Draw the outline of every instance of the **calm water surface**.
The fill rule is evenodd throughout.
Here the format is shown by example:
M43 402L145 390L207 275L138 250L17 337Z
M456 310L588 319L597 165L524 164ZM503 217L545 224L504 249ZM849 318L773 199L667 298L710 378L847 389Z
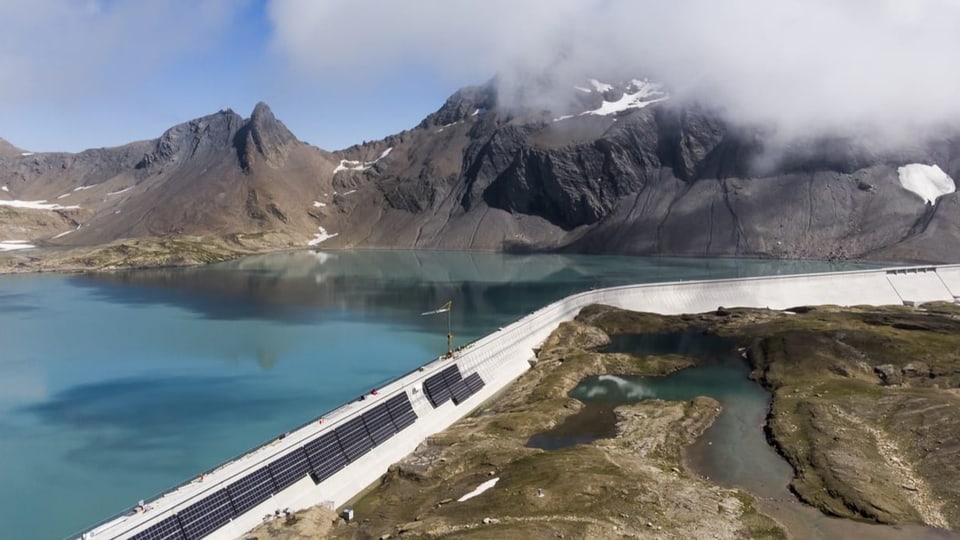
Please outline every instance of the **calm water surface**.
M458 344L475 339L545 304L579 290L631 283L854 269L853 265L795 262L450 253L379 252L289 253L258 257L197 269L125 272L102 275L0 275L0 537L27 540L65 537L215 466L425 362L445 350L445 319L418 316L453 299L453 330Z

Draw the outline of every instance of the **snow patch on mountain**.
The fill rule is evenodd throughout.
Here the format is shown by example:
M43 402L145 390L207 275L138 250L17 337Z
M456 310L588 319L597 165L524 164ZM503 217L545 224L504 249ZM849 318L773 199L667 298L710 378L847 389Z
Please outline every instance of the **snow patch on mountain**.
M389 147L381 153L377 159L368 162L353 160L341 160L339 165L334 169L333 174L346 170L359 171L364 171L369 169L378 162L388 156L394 147Z
M0 191L1 190L5 192L9 192L9 189L7 185L3 185L5 186L0 187Z
M653 104L669 99L668 95L663 91L661 85L645 80L633 79L621 98L613 102L604 100L599 108L581 114L602 115L613 115L631 109L641 109Z
M308 242L308 246L315 246L325 241L338 236L338 233L328 233L325 229L321 226L317 228L319 232L314 236L316 237Z
M25 240L10 240L6 241L0 241L0 251L9 251L25 249L30 249L35 247L34 245L30 244Z
M46 210L71 210L80 208L78 205L64 206L54 203L49 203L45 200L36 201L4 200L0 202L0 206L6 206L20 208Z
M926 203L934 204L938 197L957 191L954 180L943 171L938 165L908 164L898 169L899 181L902 187L921 197Z
M625 85L621 84L616 87L607 83L601 82L595 79L588 80L593 89L586 88L581 86L573 86L576 90L591 94L595 91L605 94L617 88L623 88L623 95L615 101L608 101L604 99L598 108L582 112L578 114L566 114L553 119L553 122L558 122L579 116L588 115L605 116L614 115L632 109L641 109L653 104L670 99L668 95L660 84L652 82L646 79L633 79Z

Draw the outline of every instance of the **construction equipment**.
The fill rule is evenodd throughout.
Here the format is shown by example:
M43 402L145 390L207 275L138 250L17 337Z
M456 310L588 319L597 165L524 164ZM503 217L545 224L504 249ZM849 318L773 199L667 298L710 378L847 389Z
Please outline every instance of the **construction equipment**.
M453 351L452 344L453 340L451 316L452 306L452 299L436 310L421 313L422 316L432 315L444 313L447 313L448 332L447 333L448 346L447 357L452 357Z

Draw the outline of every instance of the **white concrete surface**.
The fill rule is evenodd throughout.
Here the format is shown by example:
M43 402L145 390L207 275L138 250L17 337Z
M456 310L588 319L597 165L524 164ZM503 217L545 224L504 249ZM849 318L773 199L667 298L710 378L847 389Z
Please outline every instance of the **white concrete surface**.
M950 267L939 267L937 271L938 276L951 293L955 299L960 299L960 266L954 266Z
M378 479L390 466L412 452L425 438L448 427L528 370L535 350L560 322L570 320L586 305L601 303L639 311L667 314L694 313L715 310L718 306L782 309L804 305L884 305L954 299L960 289L960 265L901 269L639 285L589 291L563 298L473 343L452 360L438 359L386 385L374 396L342 406L320 419L222 466L211 473L147 503L148 512L118 518L87 533L88 539L128 538L192 504L391 397L406 392L418 417L415 423L318 485L306 477L206 537L219 540L237 538L261 522L264 516L278 509L298 510L323 503L336 509ZM463 376L478 372L487 385L458 406L449 401L434 410L422 391L423 380L450 365L455 360Z
M902 300L906 304L913 304L934 301L953 301L954 297L934 268L913 268L900 271L888 271L887 277Z

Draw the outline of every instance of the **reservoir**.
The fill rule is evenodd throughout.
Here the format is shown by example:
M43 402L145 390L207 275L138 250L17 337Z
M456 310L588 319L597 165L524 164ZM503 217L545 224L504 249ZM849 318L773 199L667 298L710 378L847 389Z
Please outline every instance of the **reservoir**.
M438 356L446 350L447 318L419 316L453 300L452 329L456 345L471 341L550 302L577 291L623 284L856 269L862 266L807 262L386 251L296 252L256 257L200 268L69 275L44 274L0 276L0 519L5 537L29 540L66 537L274 438Z

